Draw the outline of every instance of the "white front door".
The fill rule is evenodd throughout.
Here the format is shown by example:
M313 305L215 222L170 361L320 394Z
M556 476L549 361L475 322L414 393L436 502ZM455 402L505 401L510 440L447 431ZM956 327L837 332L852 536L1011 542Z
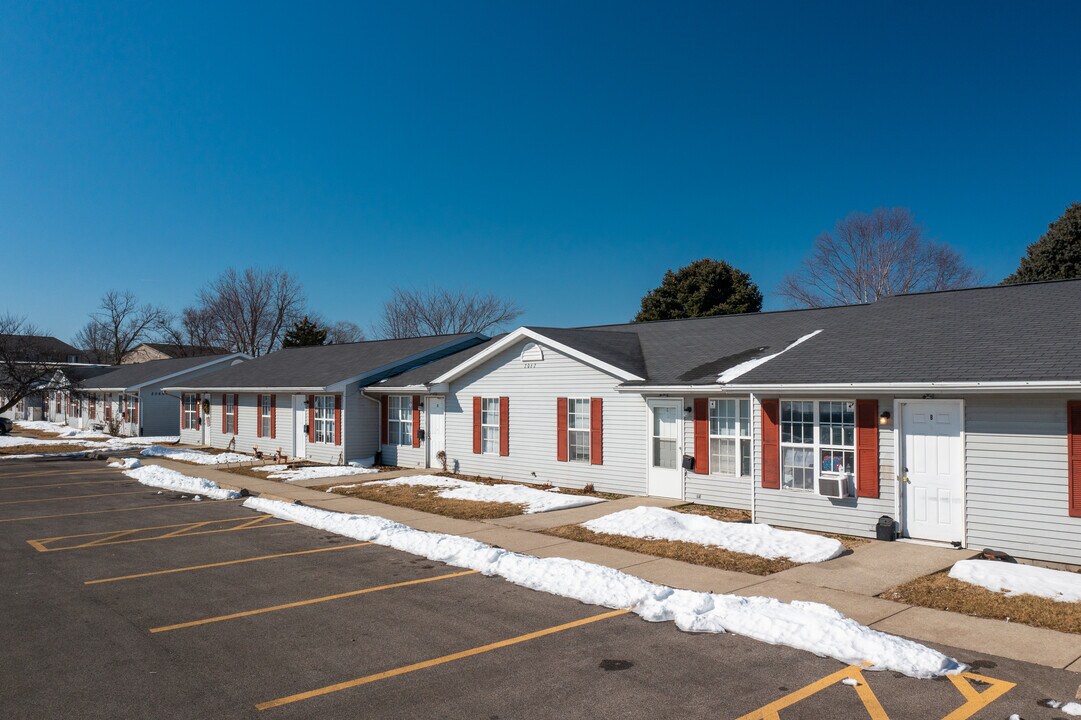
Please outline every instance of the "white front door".
M427 402L428 417L427 429L428 467L442 467L437 453L445 451L445 401L443 397L428 397Z
M306 406L307 396L303 395L293 395L294 419L294 448L293 457L297 458L301 458L305 457L306 445L307 440L308 410Z
M963 453L961 440L962 420L962 405L960 401L937 401L902 402L902 437L901 486L905 537L947 542L963 542L964 482Z
M649 421L648 478L648 495L671 498L683 498L683 490L681 461L682 449L682 400L662 399L651 399L647 401Z

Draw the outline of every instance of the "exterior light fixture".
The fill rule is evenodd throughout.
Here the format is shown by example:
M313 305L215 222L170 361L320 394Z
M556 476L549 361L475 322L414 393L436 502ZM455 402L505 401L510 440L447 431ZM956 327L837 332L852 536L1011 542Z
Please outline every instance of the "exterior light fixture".
M891 414L889 410L885 410L880 414L879 421L879 425L888 425L891 419Z

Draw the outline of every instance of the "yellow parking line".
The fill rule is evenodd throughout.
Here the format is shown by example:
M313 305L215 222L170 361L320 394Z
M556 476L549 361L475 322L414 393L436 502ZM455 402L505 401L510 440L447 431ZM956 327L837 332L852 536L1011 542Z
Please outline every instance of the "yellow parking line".
M64 483L48 483L32 485L7 487L0 486L0 491L45 488L54 488L78 485L95 484L106 484L110 483L115 484L121 482L130 482L129 478L119 478L117 479L105 480L87 481Z
M60 540L72 539L102 535L111 532L134 532L167 529L181 527L187 528L200 521L194 521L183 523L174 523L162 525L141 527L129 529L122 531L102 531L58 536L36 539L44 543ZM212 522L233 522L250 519L252 515L246 515L237 517L223 518L211 521ZM268 515L255 516L258 519L272 517Z
M629 610L615 610L602 613L578 620L459 652L450 654L390 670L300 693L283 697L257 704L256 709L265 710L328 694L425 669L536 639L567 630L629 613Z
M146 572L122 576L83 581L85 585L90 585L128 580L161 575L205 569L280 558L333 551L367 546L373 544L368 542L358 543L267 555L213 563Z
M4 523L35 520L61 518L119 512L126 512L150 509L172 509L182 507L202 506L209 507L218 503L241 502L243 499L232 501L201 501L177 502L166 504L157 504L124 508L110 509L46 515L28 516L0 519L0 523Z
M263 521L274 518L270 514L257 517L255 522L248 522L236 527L188 532L192 526L203 526L210 523L184 523L182 530L149 537L122 539L111 539L145 530L173 527L177 525L160 526L156 528L148 528L119 531L115 534L105 533L92 533L50 538L27 540L30 545L40 552L55 552L138 542L182 538L227 532L275 527L297 524L291 521L268 523ZM111 536L74 545L59 547L47 547L47 544L59 540L101 535ZM227 522L245 518L234 518L229 520L215 520L211 523Z
M310 599L207 618L165 626L151 628L148 632L157 633L187 628L234 619L310 605L387 590L445 580L475 574L479 571L469 570L425 578L418 579L340 593Z
M30 499L0 502L0 506L5 505L24 504L42 502L55 502L78 499L84 499L131 494L136 494L145 493L145 490L131 491L75 496Z
M988 677L972 673L963 673L959 676L952 675L948 676L950 680L966 699L964 704L946 716L943 720L965 720L984 708L1016 686L1016 684L1011 682ZM970 679L987 684L989 688L981 693L977 691L966 681Z

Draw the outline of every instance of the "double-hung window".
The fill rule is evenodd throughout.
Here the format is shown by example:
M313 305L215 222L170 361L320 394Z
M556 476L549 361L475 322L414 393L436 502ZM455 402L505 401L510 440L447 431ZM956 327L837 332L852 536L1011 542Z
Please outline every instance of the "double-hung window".
M482 398L481 438L482 442L481 447L483 454L499 454L499 398Z
M138 425L139 421L139 398L135 396L128 399L129 417L129 423L133 425Z
M567 403L568 409L567 427L568 431L568 461L590 462L590 398L570 398Z
M96 419L97 395L91 395L88 400L88 418L92 420Z
M751 439L749 399L732 399L710 399L709 404L709 431L710 473L734 476L751 476Z
M388 441L390 445L412 446L413 428L412 396L390 396L388 407Z
M198 429L198 404L197 395L193 394L183 394L183 422L182 429L193 430Z
M223 395L224 400L225 418L225 433L230 434L235 434L236 422L236 414L235 397L233 393L228 393Z
M334 409L335 401L333 395L316 395L315 400L314 423L314 436L317 443L333 444L335 436L334 419Z
M260 410L260 417L261 437L271 437L271 410L272 396L268 394L261 395Z
M855 403L851 401L781 401L780 431L782 488L814 491L820 472L842 472L851 475L855 467Z

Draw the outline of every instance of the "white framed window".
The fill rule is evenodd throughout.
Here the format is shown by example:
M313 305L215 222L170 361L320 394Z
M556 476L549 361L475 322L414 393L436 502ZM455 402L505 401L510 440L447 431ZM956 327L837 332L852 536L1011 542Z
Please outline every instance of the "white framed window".
M333 444L335 435L334 419L335 396L331 395L315 395L314 428L315 443Z
M272 396L267 394L261 395L260 411L261 437L271 437L271 410Z
M481 421L481 449L484 454L499 454L499 398L482 398L481 403L482 414Z
M184 394L182 399L183 413L183 418L182 429L193 430L198 429L198 400L196 394Z
M588 463L590 459L590 398L568 398L567 406L568 460Z
M233 393L224 394L225 424L225 433L230 434L235 434L236 422L235 423L236 416L235 397Z
M137 426L139 422L139 400L138 396L132 396L128 401L129 423Z
M97 418L96 417L97 397L96 393L88 398L88 418L92 420Z
M851 476L855 469L855 402L848 400L828 400L816 401L803 400L799 401L782 401L780 410L781 482L782 489L815 491L820 472L843 472Z
M388 442L393 445L412 446L413 427L412 396L390 396L388 407Z
M750 403L749 399L724 398L709 400L709 446L710 458L709 469L711 474L746 477L751 476L751 448Z

